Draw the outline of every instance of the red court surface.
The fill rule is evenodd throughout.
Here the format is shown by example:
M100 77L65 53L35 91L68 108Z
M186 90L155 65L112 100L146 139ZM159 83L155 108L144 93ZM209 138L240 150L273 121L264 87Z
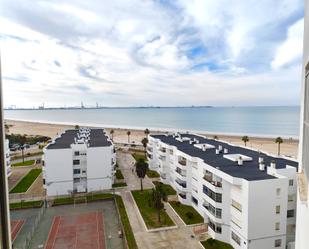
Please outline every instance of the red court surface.
M21 229L25 221L23 220L11 220L11 238L13 242L16 239L17 235Z
M48 238L45 249L65 249L69 248L80 249L104 249L105 245L103 223L103 216L102 212L91 212L85 214L66 216L58 216L54 217L53 222Z

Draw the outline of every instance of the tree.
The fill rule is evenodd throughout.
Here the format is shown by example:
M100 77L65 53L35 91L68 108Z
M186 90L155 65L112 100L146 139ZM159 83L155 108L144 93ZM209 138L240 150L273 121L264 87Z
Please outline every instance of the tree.
M216 134L215 136L214 134L213 139L218 140L218 136Z
M248 141L249 141L249 137L247 136L243 136L242 139L243 143L244 141L245 147Z
M144 132L146 136L147 137L150 133L149 129L147 127L144 131Z
M128 141L129 144L130 142L130 138L131 132L129 131L127 131Z
M146 154L146 148L148 143L148 139L146 137L142 139L141 144L142 142L144 149L145 147L145 156Z
M282 142L283 144L283 139L281 137L277 137L275 140L275 143L279 144L278 145L278 155L280 155L280 146Z
M112 129L110 130L111 140L113 141L114 130Z
M152 201L154 208L156 208L158 212L158 221L161 222L160 216L160 212L164 207L163 201L167 201L167 195L163 188L163 184L161 183L160 183L156 185L155 188L152 189Z
M75 129L80 129L80 126L79 125L75 125Z
M143 190L143 184L142 180L144 179L148 168L148 164L142 159L139 159L135 164L137 176L140 178L141 190L142 192Z

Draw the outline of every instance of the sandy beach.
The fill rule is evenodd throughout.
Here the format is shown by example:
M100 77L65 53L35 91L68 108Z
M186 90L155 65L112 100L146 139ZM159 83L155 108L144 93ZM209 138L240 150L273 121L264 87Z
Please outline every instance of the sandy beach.
M17 134L38 135L44 135L53 138L60 134L67 129L74 128L74 126L68 125L51 124L34 122L17 121L7 120L6 123L10 126L9 133ZM113 139L115 143L127 143L128 141L127 131L129 130L131 132L130 139L130 143L140 144L145 135L143 130L129 129L124 129L114 128ZM275 155L277 154L278 146L274 141L274 138L249 137L250 141L247 143L247 147L252 148L270 153ZM290 157L296 158L298 151L298 140L294 139L284 139L284 141L281 145L281 154ZM241 136L227 135L223 135L217 134L218 138L225 141L238 145L245 145L241 140ZM153 133L164 133L164 131L150 131ZM107 133L110 133L111 128L107 128ZM208 135L207 133L200 133L203 135ZM214 137L210 134L209 137Z

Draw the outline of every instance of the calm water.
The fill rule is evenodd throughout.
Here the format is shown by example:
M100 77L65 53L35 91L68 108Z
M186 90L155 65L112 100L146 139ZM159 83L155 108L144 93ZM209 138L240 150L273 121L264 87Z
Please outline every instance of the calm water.
M223 133L265 135L277 135L289 137L290 136L297 137L299 130L299 118L300 108L296 106L294 107L230 107L198 108L132 108L124 109L120 108L108 109L87 109L65 110L6 110L4 113L5 118L9 119L35 121L59 123L79 124L110 127L145 128L156 128L178 130L208 131L214 133Z

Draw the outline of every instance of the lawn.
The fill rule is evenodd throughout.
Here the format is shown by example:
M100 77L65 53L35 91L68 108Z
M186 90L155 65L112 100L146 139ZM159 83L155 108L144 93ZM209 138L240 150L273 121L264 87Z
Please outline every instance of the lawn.
M22 193L26 192L39 175L41 174L42 170L43 169L38 168L36 169L34 169L30 170L30 172L20 180L16 186L9 192L11 193Z
M221 241L219 241L211 238L205 241L201 241L201 242L205 249L232 249L234 248L230 245Z
M117 195L116 198L116 202L120 216L121 222L123 226L124 230L125 236L128 246L129 249L136 249L138 248L136 242L132 229L130 223L125 207L123 202L122 197Z
M124 182L122 183L115 183L111 186L114 188L125 187L128 185Z
M153 181L154 186L155 185L162 184L162 187L164 191L167 195L176 195L176 191L169 185L168 184L164 184L158 181Z
M116 174L116 179L124 179L124 177L121 171L122 170L117 169L116 172L115 176Z
M136 203L143 218L148 229L152 229L162 227L173 226L175 225L171 219L168 215L164 210L161 210L160 215L161 213L161 224L158 220L158 213L157 209L154 208L149 206L149 202L148 200L150 193L153 190L145 190L142 192L139 190L134 190L136 191L131 191Z
M149 168L146 173L146 175L150 178L156 178L160 177L160 174L153 170L149 170Z
M17 209L26 208L41 207L43 205L43 201L26 201L24 202L10 203L10 209L12 210Z
M180 202L175 201L171 201L169 202L173 208L181 218L187 225L203 223L204 221L203 217L191 206L181 204Z
M133 153L132 155L136 161L140 160L140 159L144 161L146 161L147 160L145 154L143 153Z
M100 200L109 199L113 198L113 194L107 193L101 193L99 194L89 194L85 196L87 200L87 202L96 201ZM61 205L72 204L74 203L74 199L71 197L65 197L61 198L54 199L53 206ZM83 197L82 197L75 200L75 203L83 203L85 202L85 198Z
M25 166L29 166L34 164L35 162L35 160L27 160L26 162L25 160L23 164L23 162L15 163L11 165L12 167Z

